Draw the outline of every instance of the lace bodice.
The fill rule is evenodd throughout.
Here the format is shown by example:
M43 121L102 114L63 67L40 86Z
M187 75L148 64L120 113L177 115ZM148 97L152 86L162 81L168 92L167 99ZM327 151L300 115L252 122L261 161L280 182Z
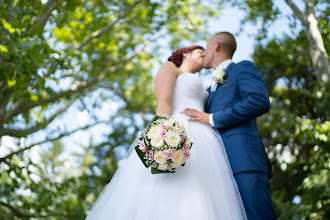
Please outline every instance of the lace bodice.
M205 102L206 102L208 96L208 92L203 88L202 83L199 77L195 74L187 72L185 72L178 76L176 80L176 84L174 89L173 102L173 108L172 115L178 113L179 113L186 108L193 108L200 111L204 111Z

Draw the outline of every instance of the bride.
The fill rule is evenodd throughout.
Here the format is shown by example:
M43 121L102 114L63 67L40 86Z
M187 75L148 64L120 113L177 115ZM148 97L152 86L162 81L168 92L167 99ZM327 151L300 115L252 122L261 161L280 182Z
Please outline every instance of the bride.
M222 140L219 134L210 127L197 122L189 121L189 117L180 113L186 108L193 108L200 111L204 111L205 102L209 93L203 89L201 81L198 76L194 74L203 68L204 50L199 46L191 46L175 51L159 71L155 80L155 90L157 102L156 114L168 114L174 119L184 124L189 138L193 143L191 154L185 165L177 168L175 173L157 174L151 174L150 169L146 169L134 150L135 142L131 147L124 162L118 169L108 185L103 191L92 208L86 219L137 220L218 220L222 219L227 220L247 219L244 208L226 153Z

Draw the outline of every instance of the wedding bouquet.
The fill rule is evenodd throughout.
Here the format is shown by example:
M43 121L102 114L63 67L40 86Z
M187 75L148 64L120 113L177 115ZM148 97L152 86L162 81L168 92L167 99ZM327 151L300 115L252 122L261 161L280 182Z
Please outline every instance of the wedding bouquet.
M177 122L165 114L155 116L151 122L143 131L139 139L139 144L135 148L138 155L145 166L147 168L151 166L151 174L162 173L173 173L177 167L181 165L184 166L185 162L191 156L190 151L192 144L189 140L184 127L181 123Z

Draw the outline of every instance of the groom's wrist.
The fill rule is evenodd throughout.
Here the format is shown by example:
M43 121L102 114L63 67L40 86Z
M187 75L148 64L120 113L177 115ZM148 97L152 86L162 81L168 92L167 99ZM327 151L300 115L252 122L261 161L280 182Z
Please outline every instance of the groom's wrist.
M209 114L209 123L211 127L215 127L214 126L213 114L211 114L213 113Z

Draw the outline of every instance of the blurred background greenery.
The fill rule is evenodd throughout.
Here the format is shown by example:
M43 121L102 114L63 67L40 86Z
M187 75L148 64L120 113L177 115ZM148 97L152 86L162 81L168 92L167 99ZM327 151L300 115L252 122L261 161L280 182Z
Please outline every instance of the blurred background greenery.
M205 41L207 37L222 29L214 25L225 7L237 8L245 13L241 26L252 25L257 30L252 58L258 67L267 84L272 106L270 112L258 119L260 134L273 165L274 174L271 181L272 197L278 219L330 219L330 199L329 172L330 164L329 67L330 31L329 22L330 6L327 1L317 0L296 1L286 0L280 2L292 10L289 14L283 13L275 1L183 0L174 1L122 0L44 0L0 0L0 190L0 219L84 219L88 211L115 172L125 152L140 131L152 117L155 109L155 99L153 91L153 73L162 59L169 56L168 51L200 41ZM80 153L69 151L72 147L65 139L82 130L88 131L102 124L102 141L95 142L92 137L87 143L79 145ZM269 34L269 26L284 18L289 20L288 28L291 34L284 34L280 37ZM76 122L73 116L79 112L88 115L88 120Z

